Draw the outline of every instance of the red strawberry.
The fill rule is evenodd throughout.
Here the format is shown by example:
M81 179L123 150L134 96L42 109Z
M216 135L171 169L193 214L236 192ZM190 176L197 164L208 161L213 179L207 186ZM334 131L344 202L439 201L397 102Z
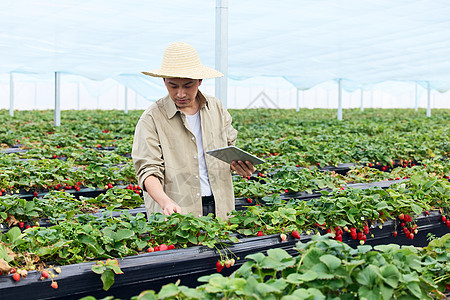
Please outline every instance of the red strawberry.
M113 187L112 183L108 183L108 188L111 188L109 189L113 188Z
M398 236L397 235L397 231L394 231L393 234L394 237Z
M344 187L340 187L340 190L345 190L345 188Z
M369 228L366 224L364 227L364 233L367 234L369 233Z
M43 272L42 270L42 277L47 278L49 277L49 275L48 271L44 270Z
M446 223L447 227L450 228L450 220L447 220Z
M383 166L382 169L382 171L386 171L387 170L387 166Z
M295 238L298 239L300 239L300 235L298 231L297 230L293 230L295 231L292 231L291 235Z
M412 233L411 232L409 238L412 240L414 238L414 234Z
M26 228L27 229L32 227L30 225L26 225L25 229Z
M287 189L284 190L285 193L289 193L289 190Z
M252 199L251 198L247 198L247 202L250 203L252 203Z
M335 240L342 242L342 235L336 235L335 238Z
M34 197L37 197L38 195L38 193L36 191L33 193Z
M398 216L400 220L404 220L404 214L402 213Z
M24 227L24 222L19 222L19 227L22 228Z
M357 235L357 239L359 240L363 240L364 234L363 232L358 232Z
M174 248L176 247L172 244L168 246L168 250L176 249Z
M222 272L220 271L224 268L224 264L221 263L223 262L218 261L217 260L216 265L217 272Z
M152 247L150 247L147 249L147 253L148 251L150 253L155 251L156 250Z
M58 285L56 281L53 281L51 285L52 288L54 289L58 289Z
M79 181L75 184L79 185L77 186L81 186L82 183Z
M429 215L430 214L429 211L425 211L425 215Z
M355 232L351 232L351 234L350 234L352 239L355 240L358 238L357 235L357 233Z
M158 246L157 245L154 249L155 253L157 251L160 251L160 247Z
M411 216L407 214L403 216L405 217L404 218L405 222L411 222L412 220Z
M257 234L257 236L263 236L264 235L262 231L258 231Z
M400 225L402 226L400 227L405 227L406 225L405 221L404 223L403 221Z
M18 281L22 278L21 277L18 273L14 273L12 277L14 281Z
M442 218L441 218L443 222L446 222L447 218L446 220L446 216L442 216Z
M371 167L374 165L371 163L369 163L368 166Z

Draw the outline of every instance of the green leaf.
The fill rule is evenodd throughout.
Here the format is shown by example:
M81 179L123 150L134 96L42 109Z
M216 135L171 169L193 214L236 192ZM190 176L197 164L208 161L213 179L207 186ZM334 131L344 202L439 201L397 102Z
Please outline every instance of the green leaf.
M157 300L155 293L153 290L147 290L142 292L138 295L138 299L141 300Z
M380 273L384 282L391 287L395 289L398 285L398 283L400 279L400 273L397 268L397 267L391 264L387 265L380 268Z
M256 290L263 296L265 296L270 293L274 293L279 294L282 292L280 290L272 286L265 283L258 283L256 286Z
M407 283L406 287L410 290L413 295L420 299L422 298L422 293L418 282L410 282L408 283Z
M364 286L366 286L370 288L374 286L376 284L376 280L378 276L379 272L379 268L373 265L369 265L360 272L358 274L356 278L358 283Z
M411 203L411 207L412 211L417 215L420 215L422 212L422 208L419 206L413 203Z
M163 286L158 294L158 299L162 299L176 296L179 292L179 287L173 283L168 284Z
M122 230L118 230L115 235L114 238L115 241L120 241L124 239L127 239L135 235L134 231L127 229L120 229Z
M366 286L362 286L358 289L358 293L359 299L375 300L379 300L381 299L380 294L380 290L378 287L370 288Z
M256 254L247 255L246 258L247 259L251 259L258 263L261 263L264 258L265 258L264 254L260 253L256 253Z
M103 265L96 264L91 267L91 268L94 273L98 274L102 274L107 268Z
M320 257L320 261L324 263L331 271L336 269L341 264L341 260L333 255L327 254Z
M103 288L105 291L109 290L109 289L114 283L114 273L110 270L108 269L104 271L101 276L101 279L103 283Z
M392 299L392 296L394 289L386 286L385 285L381 285L380 288L381 294L384 300L385 299Z
M317 279L318 275L315 271L309 270L307 272L303 274L295 273L289 274L286 279L287 282L297 285L302 283L305 282L312 281L316 279Z

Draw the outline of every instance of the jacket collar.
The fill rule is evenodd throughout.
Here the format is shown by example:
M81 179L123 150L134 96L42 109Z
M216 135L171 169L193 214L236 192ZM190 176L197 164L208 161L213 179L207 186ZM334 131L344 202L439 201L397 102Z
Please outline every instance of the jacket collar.
M166 112L169 119L171 119L175 116L177 112L181 112L169 95L167 95L162 99L163 103L163 106ZM199 91L198 90L197 97L197 98L200 102L200 109L205 108L203 107L209 108L207 98Z

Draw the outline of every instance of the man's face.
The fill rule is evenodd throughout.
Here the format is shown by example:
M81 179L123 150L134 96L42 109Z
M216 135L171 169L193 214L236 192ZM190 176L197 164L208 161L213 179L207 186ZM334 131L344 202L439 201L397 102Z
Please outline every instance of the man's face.
M180 109L193 107L197 105L196 99L198 88L201 84L202 80L197 79L179 78L164 78L164 82L168 91L170 97Z

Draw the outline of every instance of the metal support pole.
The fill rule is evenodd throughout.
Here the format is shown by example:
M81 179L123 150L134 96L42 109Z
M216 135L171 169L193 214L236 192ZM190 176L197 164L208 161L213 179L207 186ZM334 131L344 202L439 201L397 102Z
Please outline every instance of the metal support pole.
M14 116L14 81L13 74L11 71L10 76L10 101L9 114L10 116Z
M431 89L430 84L431 83L427 82L427 111L426 115L427 117L431 117Z
M363 113L364 109L364 99L363 94L364 96L363 88L360 89L361 95L361 105L360 109Z
M125 105L124 109L124 113L126 113L127 115L128 111L128 91L127 86L125 86L124 93L124 103L125 101L124 107Z
M80 84L81 83L77 82L77 110L80 110Z
M300 89L296 88L296 110L298 113L300 105L299 93L299 90Z
M419 84L415 83L415 111L418 111L418 85Z
M338 106L337 117L339 121L342 121L342 79L339 79L338 82Z
M59 72L55 72L55 100L54 119L54 124L59 127L61 124L61 120L60 101L60 74Z
M215 83L215 96L221 100L225 108L227 107L227 85L228 63L228 0L216 0L216 18L215 57L215 68L219 71L225 75L219 78L216 78Z

